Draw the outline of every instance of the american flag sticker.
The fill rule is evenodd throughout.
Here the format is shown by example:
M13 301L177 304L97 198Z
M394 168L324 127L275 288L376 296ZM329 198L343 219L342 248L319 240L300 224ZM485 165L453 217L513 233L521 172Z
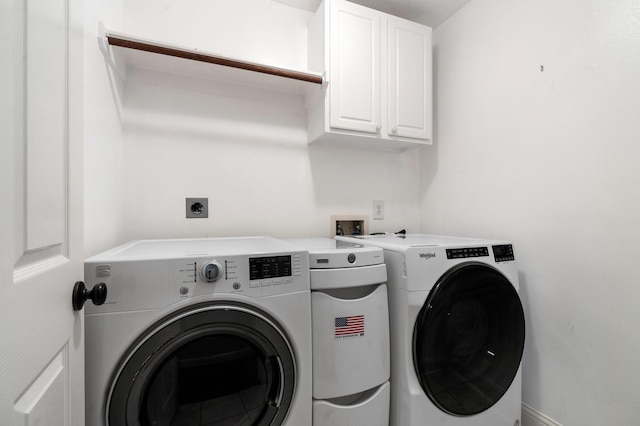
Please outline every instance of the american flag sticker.
M364 336L364 327L365 323L364 319L364 315L353 315L355 316L337 317L335 319L335 323L334 334L335 338L339 338L354 337Z

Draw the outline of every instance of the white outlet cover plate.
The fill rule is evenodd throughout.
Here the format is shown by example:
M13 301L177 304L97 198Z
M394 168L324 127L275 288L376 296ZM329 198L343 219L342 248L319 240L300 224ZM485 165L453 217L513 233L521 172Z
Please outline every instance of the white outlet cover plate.
M384 219L384 201L380 200L374 200L373 203L373 212L372 216L374 220L380 220Z

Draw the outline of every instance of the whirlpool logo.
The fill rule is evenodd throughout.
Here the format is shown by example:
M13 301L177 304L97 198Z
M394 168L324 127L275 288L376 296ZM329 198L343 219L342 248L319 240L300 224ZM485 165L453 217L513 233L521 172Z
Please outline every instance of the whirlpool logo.
M428 260L436 257L436 254L434 253L428 252L430 253L419 253L419 256L421 259Z

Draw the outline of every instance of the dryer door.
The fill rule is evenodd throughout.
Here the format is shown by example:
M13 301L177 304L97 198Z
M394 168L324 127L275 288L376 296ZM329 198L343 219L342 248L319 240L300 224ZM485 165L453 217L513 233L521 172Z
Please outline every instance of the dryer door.
M524 347L525 331L524 312L517 292L507 278L494 268L482 263L471 262L458 265L446 272L435 285L420 312L414 328L413 352L415 369L422 388L435 405L449 414L463 416L480 413L495 404L508 390L518 370Z
M107 424L111 426L154 425L280 425L286 416L293 397L296 379L295 357L285 335L272 318L254 308L239 304L226 303L221 304L195 305L167 317L153 327L131 348L114 378L106 408Z

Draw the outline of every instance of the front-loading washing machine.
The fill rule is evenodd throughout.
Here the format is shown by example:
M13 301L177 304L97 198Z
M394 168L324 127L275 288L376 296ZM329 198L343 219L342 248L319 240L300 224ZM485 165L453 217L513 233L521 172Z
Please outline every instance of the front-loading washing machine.
M311 424L311 331L308 257L305 249L268 237L154 240L134 241L85 260L85 279L90 282L103 281L107 287L107 300L102 306L86 305L85 317L86 423L92 426L211 425L278 425L295 426Z
M421 234L368 236L359 238L335 237L340 240L375 246L383 248L388 275L391 333L391 426L518 426L521 418L521 363L525 338L525 317L518 291L518 273L512 244L508 242Z

